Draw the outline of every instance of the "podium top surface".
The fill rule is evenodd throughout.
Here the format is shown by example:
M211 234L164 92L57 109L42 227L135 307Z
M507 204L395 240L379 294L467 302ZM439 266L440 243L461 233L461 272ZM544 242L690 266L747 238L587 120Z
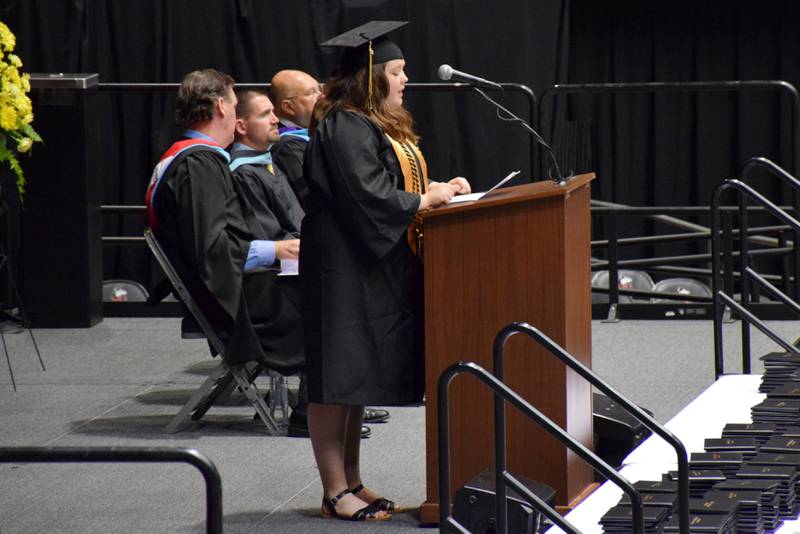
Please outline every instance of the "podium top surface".
M586 185L595 178L595 173L588 173L574 177L563 185L548 180L499 189L495 190L478 200L454 204L424 212L423 218L428 219L508 204L550 197L565 195Z

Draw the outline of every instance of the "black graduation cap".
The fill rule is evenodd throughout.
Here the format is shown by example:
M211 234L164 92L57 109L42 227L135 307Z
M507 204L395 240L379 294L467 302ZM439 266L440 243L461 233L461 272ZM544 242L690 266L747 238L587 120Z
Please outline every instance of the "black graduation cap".
M399 46L384 36L389 32L406 25L409 21L372 21L343 33L320 44L325 47L340 47L346 49L339 65L348 72L353 72L365 66L383 63L391 60L404 58ZM370 57L370 46L372 50L372 57Z

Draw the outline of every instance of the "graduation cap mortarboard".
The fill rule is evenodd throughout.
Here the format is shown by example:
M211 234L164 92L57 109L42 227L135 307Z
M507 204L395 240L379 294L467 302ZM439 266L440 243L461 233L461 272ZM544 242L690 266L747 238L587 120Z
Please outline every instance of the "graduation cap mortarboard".
M372 86L371 66L375 64L379 64L404 57L399 47L385 36L389 32L406 25L409 21L371 21L332 38L319 45L325 47L340 47L346 49L340 61L340 65L346 73L353 73L363 67L370 67L368 108L371 102Z
M372 47L373 55L371 63L378 64L395 59L403 59L403 54L399 47L384 36L388 33L407 24L407 21L372 21L347 31L320 44L320 46L345 48L345 52L340 65L349 71L369 65L370 61L369 54L370 44Z

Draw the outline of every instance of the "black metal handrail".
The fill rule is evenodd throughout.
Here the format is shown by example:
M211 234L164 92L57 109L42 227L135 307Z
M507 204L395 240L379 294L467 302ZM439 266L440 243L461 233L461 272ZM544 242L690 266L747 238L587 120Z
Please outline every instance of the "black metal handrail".
M101 212L104 214L111 214L115 213L120 214L140 214L144 215L146 212L146 205L101 205Z
M792 164L795 172L800 172L800 95L792 84L781 80L732 80L728 81L663 82L617 83L558 84L548 89L540 96L538 116L544 128L549 134L549 138L554 138L556 121L552 102L556 96L578 94L685 93L760 91L778 91L787 95L790 99L792 124L790 145L792 149ZM795 194L792 203L796 210L800 212L800 194ZM611 304L618 304L618 295L613 291L610 296ZM614 217L609 220L610 233L616 233ZM795 264L800 266L800 250L796 253ZM697 230L705 230L699 226L686 223L688 227ZM611 270L612 280L616 278L616 268L612 265ZM609 255L616 253L616 247L610 246ZM800 276L796 273L795 278L800 280ZM551 111L548 118L547 110Z
M663 238L659 236L628 238L623 246L635 246L682 241L681 236L687 241L699 239L706 234L710 237L711 232L710 228L670 216L665 213L692 215L701 215L710 214L711 208L698 206L634 207L619 204L597 201L592 201L592 216L609 215L607 222L608 239L603 242L607 249L607 260L593 260L591 271L609 270L609 280L617 280L620 268L643 268L664 273L664 269L674 270L677 264L690 264L703 263L710 260L710 254L698 254L619 260L620 239L618 235L618 216L638 215L649 218L657 222L679 227L688 231L682 236L678 234L671 234ZM753 252L759 256L773 256L791 253L793 249L789 247L782 247L783 237L776 238L763 235L751 235L749 231L746 238L754 243L771 247ZM608 316L609 320L615 320L621 293L614 283L609 289ZM739 206L721 206L720 211L728 214L740 210ZM729 285L733 283L733 268L725 270ZM785 266L781 280L787 284L791 278ZM758 206L744 208L750 211L764 211ZM780 227L767 227L767 232L780 231ZM695 276L701 272L691 273L687 270L684 274ZM670 295L666 294L662 298L671 299ZM786 210L794 209L787 206Z
M712 297L708 296L684 294L662 291L651 291L635 289L628 289L618 288L618 294L649 299L652 298L657 298L682 301L704 303L711 303ZM613 288L600 286L592 286L590 290L594 293L610 294Z
M786 184L796 191L800 192L800 181L784 169L767 158L761 157L754 157L747 162L743 168L741 174L742 178L746 178L750 176L754 170L760 168L765 169L779 178Z
M648 271L657 272L668 274L677 274L689 276L707 277L710 278L713 274L712 269L706 269L700 268L664 266L655 266L648 268ZM762 275L765 279L779 281L783 279L780 275L767 274L769 275ZM732 271L731 274L733 278L740 278L742 274L737 271Z
M710 230L707 231L687 232L672 234L662 234L650 236L643 236L627 238L621 238L617 240L617 246L621 247L626 246L637 246L696 240L708 240L711 236ZM789 229L786 225L773 225L771 226L761 226L748 229L748 236L755 234L779 233ZM599 248L609 246L609 240L594 240L590 242L590 246ZM739 235L739 230L734 228L733 235Z
M601 216L609 213L613 219L609 223L609 231L612 235L608 242L608 246L612 246L614 238L618 247L623 239L616 238L616 216L643 216L656 222L683 229L687 231L684 235L688 238L692 234L710 233L710 228L675 217L675 215L710 215L710 206L645 206L637 207L596 200L592 200L591 212L592 216ZM752 242L773 247L778 245L778 239L756 235L749 238ZM720 210L726 213L738 211L738 206L721 206ZM790 206L780 207L788 212L800 212L800 210ZM758 205L746 208L750 211L764 211ZM634 240L647 238L628 238ZM652 244L661 242L656 239ZM655 239L661 236L656 236L649 239Z
M710 276L712 270L679 268L673 264L684 263L695 263L710 259L710 254L694 255L670 256L656 258L608 261L600 260L593 261L591 271L606 270L614 263L617 268L645 267L653 271L665 271L693 276ZM592 215L635 215L656 216L668 213L703 214L710 213L710 207L694 206L668 206L662 207L648 206L640 207L618 206L591 206ZM710 239L711 233L710 229L706 231L617 239L616 246L635 246L702 239ZM681 295L665 292L620 289L617 293L617 302L620 294L638 297L649 297L696 302L712 302L710 297L687 295ZM103 245L136 246L145 245L145 239L141 236L102 236ZM145 205L101 205L101 211L105 214L143 214L146 210ZM780 232L789 229L787 225L774 226L748 228L748 235ZM754 252L757 255L783 255L791 249L782 247L777 249ZM613 240L591 241L592 247L609 247ZM593 286L593 292L612 294L613 288L606 289ZM738 210L738 206L723 206L719 209L724 212L732 212ZM763 208L759 206L748 206L748 211L764 212ZM780 275L764 275L767 279L780 280ZM732 277L739 277L741 273L733 272ZM780 207L789 211L792 207ZM734 230L733 235L737 235L739 230ZM757 235L753 238L762 237Z
M656 244L686 240L702 239L703 235L710 238L710 228L675 217L673 215L710 215L710 206L665 206L661 207L649 206L636 207L593 200L591 211L592 216L610 215L611 217L624 216L642 216L657 222L680 228L687 231L681 234L671 234L664 236L654 236L627 238L618 238L613 234L610 239L603 241L608 246L630 246L648 244ZM772 247L778 246L780 240L759 235L754 235L749 237L752 242ZM726 213L738 211L738 206L721 206L720 210ZM780 231L780 227L766 227L763 231L769 233ZM760 206L749 206L747 211L764 211ZM781 206L786 211L796 211L790 206ZM616 229L616 224L612 224L610 228L612 235ZM599 242L593 242L591 246L600 246L594 244Z
M677 263L693 263L710 259L711 254L702 254L630 260L615 260L614 264L616 268L647 267L647 271L694 276L710 277L714 270L676 266ZM618 303L620 295L649 299L654 298L704 304L711 304L713 297L679 294L668 292L617 288L613 288L593 286L591 292L608 294L610 302ZM679 212L704 213L710 212L711 208L698 206L684 207L651 207L592 207L592 212L620 214L652 215L662 210ZM632 246L665 242L671 242L695 239L709 239L712 233L708 231L660 236L630 238L617 240L617 246ZM778 289L767 280L791 282L794 278L779 275L763 274L756 278L760 285L791 308L791 303L787 303ZM147 244L143 236L104 236L100 239L104 245L139 246ZM141 205L101 205L102 213L143 214L146 208ZM748 235L786 231L791 228L785 224L748 228ZM760 256L782 255L790 251L792 247L781 247L770 250L751 251L751 255ZM592 272L611 268L612 261L594 260L591 267ZM732 212L739 209L738 206L720 206L720 212ZM611 240L591 242L593 247L609 246ZM760 206L747 206L748 212L765 212L764 208ZM741 272L733 271L727 275L732 279L741 277ZM734 228L733 235L737 235L740 231ZM781 206L784 211L793 209ZM738 256L738 252L733 252L733 256Z
M800 173L800 95L795 87L786 81L778 80L747 80L745 81L707 81L683 82L606 83L570 84L559 84L548 89L543 93L539 102L539 117L545 119L544 111L555 96L567 94L631 93L720 92L749 91L777 91L784 92L790 98L792 111L792 140L791 138L793 170Z
M627 215L651 216L666 215L664 214L701 215L710 214L710 206L639 206L617 205L610 206L606 205L591 205L591 211L592 215L603 215L606 213L617 213ZM738 206L720 206L720 211L725 212L738 212ZM748 206L748 211L764 211L763 207L755 206ZM790 211L794 208L790 206L779 206L785 211Z
M756 157L750 159L745 165L740 173L743 180L751 175L753 171L759 168L765 169L794 190L794 202L796 210L795 213L800 210L800 198L797 197L800 192L800 181L778 165L766 158L760 157ZM794 251L793 257L794 271L794 280L800 280L800 247L793 247ZM794 284L794 298L800 301L800 284ZM800 168L795 167L796 172L800 172Z
M736 179L727 179L715 188L712 197L712 280L714 336L715 373L717 379L724 374L724 355L722 325L722 318L725 304L735 311L742 317L742 372L747 374L751 373L749 324L753 325L789 352L799 352L796 347L773 331L747 309L749 302L749 274L754 272L749 266L748 261L750 254L747 239L739 239L739 270L742 275L740 279L741 304L736 302L734 298L722 288L722 273L720 249L720 224L719 207L721 195L730 188L738 192L739 210L739 227L741 232L747 234L747 210L746 198L750 198L793 230L796 234L800 234L800 223L794 218L750 186ZM731 251L726 250L724 256L730 260L732 256ZM772 285L771 292L781 292ZM725 272L733 271L726 267ZM733 288L728 287L731 294Z
M204 454L194 449L155 447L138 448L134 447L0 447L0 463L98 463L102 462L123 463L186 463L198 469L204 478L206 489L206 533L211 534L221 534L223 530L222 484L220 474L213 462Z
M625 260L618 260L614 262L619 268L638 267L642 267L663 264L700 263L711 259L711 254L692 254L690 255L681 255L639 259ZM781 248L763 249L753 250L748 253L752 256L779 256L787 254L792 251L792 247L779 247ZM612 262L600 260L592 264L591 271L606 270ZM733 256L738 257L739 253L734 251Z
M504 380L504 347L509 338L517 334L525 334L547 350L564 364L605 394L653 432L658 435L674 448L677 456L678 472L679 523L680 532L689 532L689 502L688 457L686 449L683 444L675 435L660 424L649 414L631 402L581 362L539 330L528 323L518 322L507 325L496 335L493 345L494 374L500 381ZM495 411L505 423L504 407L495 396Z
M609 479L617 483L630 498L633 509L633 532L644 533L644 523L641 496L634 486L589 449L576 440L501 381L474 362L458 362L448 367L439 378L437 384L438 402L437 406L439 477L439 526L446 531L453 529L460 533L469 534L467 530L453 518L450 512L449 425L449 385L454 377L460 374L469 373L493 390L495 398L495 418L494 422L495 450L496 533L508 534L506 495L506 484L510 485L532 506L541 512L562 529L571 534L580 534L579 530L521 483L506 470L505 447L505 430L504 417L498 415L498 403L503 406L502 400L509 402L534 421Z

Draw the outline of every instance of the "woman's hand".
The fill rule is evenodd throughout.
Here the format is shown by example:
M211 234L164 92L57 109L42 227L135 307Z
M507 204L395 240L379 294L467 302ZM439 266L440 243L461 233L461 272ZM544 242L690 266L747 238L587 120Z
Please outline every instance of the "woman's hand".
M421 202L418 211L422 211L442 206L448 204L454 195L455 193L455 188L448 183L431 183L427 192L421 195Z
M455 193L458 195L463 194L467 194L471 193L471 187L468 181L463 177L456 177L448 181L448 184L454 187Z
M278 259L285 260L295 260L299 259L300 241L299 239L291 239L285 240L275 241L275 254Z

